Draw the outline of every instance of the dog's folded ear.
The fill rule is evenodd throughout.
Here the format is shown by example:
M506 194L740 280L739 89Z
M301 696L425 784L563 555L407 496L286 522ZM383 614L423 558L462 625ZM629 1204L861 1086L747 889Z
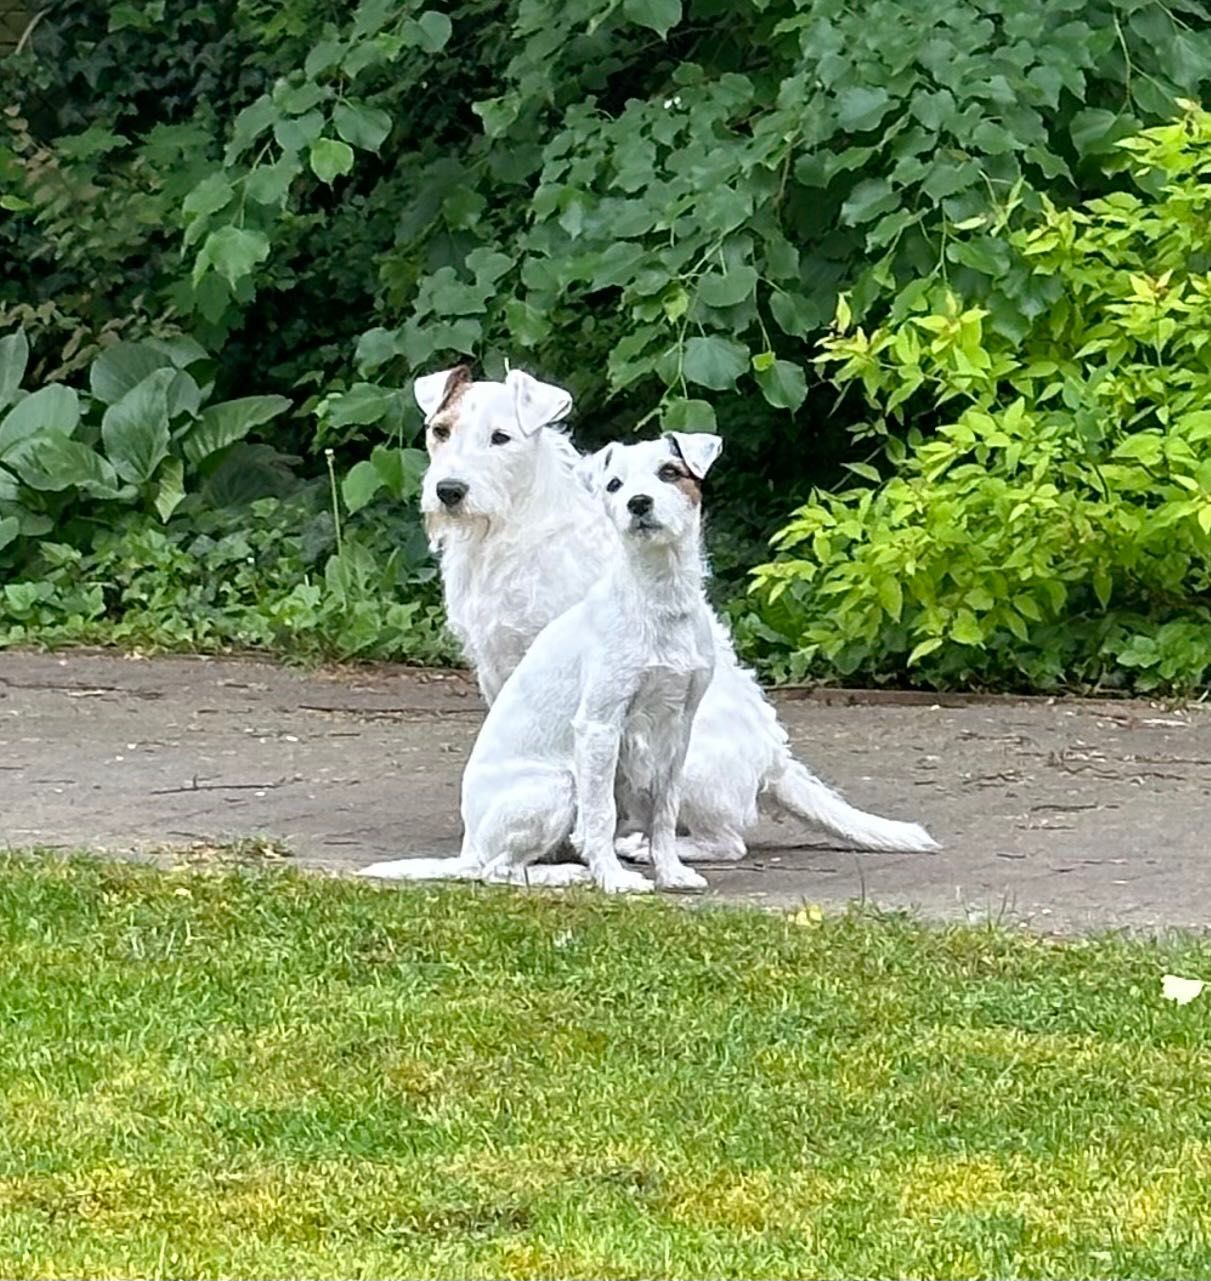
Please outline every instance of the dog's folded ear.
M699 480L703 479L721 452L723 445L722 438L713 434L693 432L694 433L670 432L665 435L674 453L681 458L692 475Z
M552 384L543 383L521 370L509 370L505 381L513 395L517 421L523 434L529 436L544 426L560 421L567 416L572 406L572 398L569 392Z
M426 422L432 418L448 399L461 388L469 385L472 380L470 368L465 364L416 378L413 385L413 394Z

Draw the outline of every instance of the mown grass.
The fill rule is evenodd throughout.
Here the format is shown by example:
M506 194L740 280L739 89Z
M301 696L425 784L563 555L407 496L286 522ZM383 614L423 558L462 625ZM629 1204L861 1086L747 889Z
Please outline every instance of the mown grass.
M0 867L0 1276L559 1277L1193 1277L1211 1274L1211 999L1180 1008L1160 1001L1162 971L1211 976L1207 940L1057 942L990 929L936 928L860 914L804 924L752 912L457 889L399 890L249 871L159 873L126 865L10 859Z

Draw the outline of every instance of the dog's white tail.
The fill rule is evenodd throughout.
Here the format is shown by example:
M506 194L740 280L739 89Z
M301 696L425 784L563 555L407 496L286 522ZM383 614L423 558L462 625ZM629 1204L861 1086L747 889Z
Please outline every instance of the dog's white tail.
M477 863L464 861L459 856L409 858L375 863L357 870L357 875L374 879L420 881L456 881L479 880L482 870Z
M866 850L929 852L939 850L939 846L920 824L882 818L856 808L815 776L802 763L788 755L780 774L767 782L767 793L782 809L799 818L819 826Z

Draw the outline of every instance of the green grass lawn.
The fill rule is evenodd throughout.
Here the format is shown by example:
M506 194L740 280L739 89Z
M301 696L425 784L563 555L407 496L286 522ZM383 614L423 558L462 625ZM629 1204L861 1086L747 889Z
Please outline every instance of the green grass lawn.
M464 889L404 891L276 873L164 873L86 861L38 863L13 857L0 868L0 1276L501 1277L1204 1277L1211 1273L1211 994L1181 1008L1159 998L1163 971L1211 977L1211 942L1052 941L989 929L940 929L863 914L800 923L755 912Z

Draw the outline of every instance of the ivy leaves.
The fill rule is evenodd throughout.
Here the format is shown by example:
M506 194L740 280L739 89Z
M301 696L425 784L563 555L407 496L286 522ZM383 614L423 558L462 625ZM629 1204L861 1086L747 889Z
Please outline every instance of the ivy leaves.
M711 389L721 391L731 389L748 368L748 352L746 347L736 341L717 336L689 338L684 348L683 371L686 381Z
M374 317L356 351L360 373L400 381L440 359L533 356L561 369L591 350L596 398L638 394L677 421L685 406L743 394L773 410L754 423L790 425L809 395L812 349L844 289L858 321L913 304L902 288L946 277L964 295L986 300L990 326L1003 336L1021 335L1051 300L1010 245L1011 228L1049 192L1062 196L1101 181L1122 163L1118 143L1146 115L1170 110L1170 94L1195 94L1211 74L1211 32L1181 27L1164 9L1132 0L993 0L979 8L954 0L916 12L893 0L848 8L826 0L762 0L730 14L727 45L690 24L683 0L587 0L571 7L520 3L506 10L510 57L493 71L492 95L469 104L483 129L435 152L408 130L398 105L421 95L431 63L453 40L451 18L421 1L361 0L345 25L326 27L299 67L234 117L223 168L199 181L183 203L197 309L212 321L247 302L300 191L360 180L364 158L380 151L412 172L413 201L397 216L397 245L383 256L381 275L390 318ZM611 92L626 72L627 94Z
M196 308L205 318L216 322L235 299L246 301L258 267L270 258L275 227L288 206L297 180L306 172L329 187L353 173L357 152L378 153L390 135L393 117L378 104L353 95L354 82L369 69L411 54L419 67L424 57L439 53L451 38L454 25L444 12L377 0L361 0L344 33L329 25L297 73L283 78L234 117L222 169L204 176L183 200L186 246L200 242L191 273Z

